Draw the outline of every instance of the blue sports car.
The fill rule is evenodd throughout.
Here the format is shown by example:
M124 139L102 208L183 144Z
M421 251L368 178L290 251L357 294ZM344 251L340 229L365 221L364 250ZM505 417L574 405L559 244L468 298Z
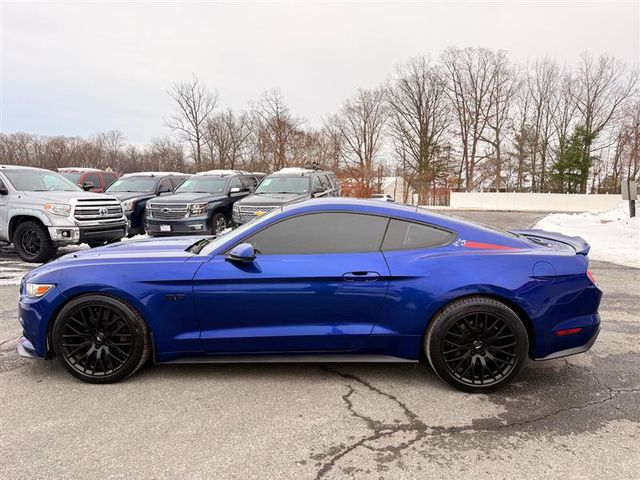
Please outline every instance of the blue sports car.
M425 358L441 378L458 389L474 392L490 390L509 382L518 372L527 358L543 360L584 352L595 342L599 329L598 308L602 294L588 268L588 244L580 238L535 230L506 232L408 206L362 200L333 198L313 200L277 209L229 233L216 237L143 239L71 254L31 271L21 282L19 316L24 332L18 347L20 355L36 358L57 358L71 374L87 382L106 383L127 378L152 358L155 363L210 362L417 362Z

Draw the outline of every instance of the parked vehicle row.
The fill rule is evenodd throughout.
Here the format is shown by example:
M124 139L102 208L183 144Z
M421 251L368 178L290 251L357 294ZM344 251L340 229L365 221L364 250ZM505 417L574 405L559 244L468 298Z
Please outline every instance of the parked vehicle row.
M145 233L151 236L206 234L217 235L228 228L242 225L278 208L312 198L335 197L340 195L340 186L334 173L311 168L284 168L270 175L239 170L211 170L192 175L176 172L143 172L126 174L118 178L116 173L87 168L72 167L59 169L59 173L28 167L2 166L0 172L0 241L13 243L20 257L27 262L44 262L53 257L58 246L76 243L86 243L93 247Z

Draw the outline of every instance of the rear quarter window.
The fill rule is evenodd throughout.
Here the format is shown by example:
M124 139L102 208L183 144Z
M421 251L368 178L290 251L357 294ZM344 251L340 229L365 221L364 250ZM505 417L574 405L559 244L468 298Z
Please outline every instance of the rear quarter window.
M382 251L393 250L415 249L432 248L445 245L452 240L454 236L451 232L422 224L395 219L391 219L382 246Z

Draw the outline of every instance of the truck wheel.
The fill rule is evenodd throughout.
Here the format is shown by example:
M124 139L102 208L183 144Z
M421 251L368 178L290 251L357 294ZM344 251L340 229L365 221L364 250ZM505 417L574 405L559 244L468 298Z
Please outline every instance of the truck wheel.
M20 258L26 262L39 263L43 263L54 257L56 250L46 228L41 223L34 221L26 221L17 226L13 239L15 248Z
M226 216L222 213L214 213L211 224L211 232L214 236L219 234L228 227L228 222Z

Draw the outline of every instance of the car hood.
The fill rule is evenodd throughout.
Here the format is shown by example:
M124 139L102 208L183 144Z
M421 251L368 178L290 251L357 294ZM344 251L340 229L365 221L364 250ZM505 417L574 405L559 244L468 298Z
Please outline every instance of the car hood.
M153 198L156 194L151 194L144 192L107 192L107 195L115 196L118 200L123 201L128 200L133 198L140 199L146 199Z
M221 194L201 193L184 193L177 193L175 194L162 196L157 198L157 202L168 203L197 203L212 202L221 200L227 197Z
M23 192L23 195L28 198L32 198L40 201L56 203L68 203L73 199L113 199L113 195L79 191L45 191L41 192Z
M189 236L183 237L145 238L137 240L122 241L102 247L85 250L66 255L57 260L61 262L75 260L97 260L95 261L134 258L181 257L189 257L194 254L186 251L187 247L207 236Z
M277 194L254 194L244 198L237 203L241 205L262 206L280 206L305 200L309 198L309 194L297 194L293 193Z

